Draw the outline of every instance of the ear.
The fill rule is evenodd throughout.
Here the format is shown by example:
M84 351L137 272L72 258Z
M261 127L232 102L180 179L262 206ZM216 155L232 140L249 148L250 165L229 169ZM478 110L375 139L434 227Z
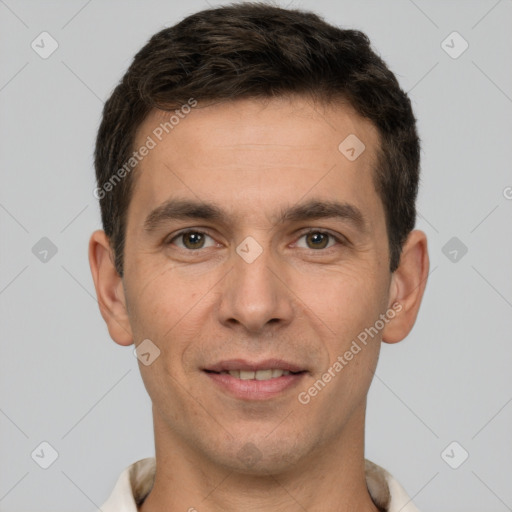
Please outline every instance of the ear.
M395 316L385 325L382 335L382 341L389 343L395 343L404 339L409 333L414 325L425 289L429 268L429 261L426 236L421 230L413 230L409 235L403 247L399 266L392 275L388 307L395 311Z
M101 314L107 325L111 338L120 345L127 346L134 342L128 315L122 279L115 269L114 260L109 240L104 231L98 230L91 235L89 243L89 261Z

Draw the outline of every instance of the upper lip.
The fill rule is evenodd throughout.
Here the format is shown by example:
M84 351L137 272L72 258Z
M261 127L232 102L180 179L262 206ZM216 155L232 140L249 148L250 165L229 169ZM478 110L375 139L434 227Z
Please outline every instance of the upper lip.
M221 361L217 363L204 368L204 370L218 372L234 370L255 371L269 369L276 369L287 370L291 372L298 372L305 371L304 367L279 359L274 358L272 359L268 359L257 362L244 360L245 359L234 359Z

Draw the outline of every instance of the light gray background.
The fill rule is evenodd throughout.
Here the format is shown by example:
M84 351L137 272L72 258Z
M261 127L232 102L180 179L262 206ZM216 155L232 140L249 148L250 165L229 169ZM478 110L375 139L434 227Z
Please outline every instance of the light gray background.
M100 226L99 208L92 194L94 186L92 151L102 105L140 47L155 32L208 5L205 1L52 1L0 0L0 167L3 179L0 194L1 251L0 278L1 331L0 420L0 510L5 512L34 511L95 511L108 497L120 472L133 461L154 454L151 409L132 350L111 341L98 309L87 259L89 233ZM418 225L428 235L432 270L417 324L406 342L384 347L369 397L366 456L385 467L401 482L422 512L512 511L512 390L511 386L512 270L512 136L512 1L370 1L294 0L293 6L315 10L337 25L364 30L412 98L422 140L422 178ZM48 31L60 46L48 59L42 59L30 46L42 31ZM470 454L458 469L451 469L440 454L454 440ZM45 471L30 456L44 440L59 453L56 462ZM440 44L455 30L470 44L457 60L449 56ZM57 254L44 264L32 252L33 245L46 236L59 248ZM468 253L453 263L441 250L454 235L468 248ZM450 453L452 461L462 456L459 448Z

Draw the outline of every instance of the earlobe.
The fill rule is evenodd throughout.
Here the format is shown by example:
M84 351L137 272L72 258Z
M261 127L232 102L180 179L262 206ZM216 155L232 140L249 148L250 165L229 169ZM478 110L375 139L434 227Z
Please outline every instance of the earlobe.
M421 230L413 230L409 235L403 247L399 266L393 274L390 287L389 308L398 302L400 308L394 307L396 315L384 328L381 340L387 343L396 343L404 339L410 332L415 322L425 289L429 268L429 261L426 236Z
M96 230L91 236L89 243L89 261L99 306L101 314L107 325L111 338L117 343L124 346L131 345L133 340L125 299L122 279L116 271L108 238L103 230Z

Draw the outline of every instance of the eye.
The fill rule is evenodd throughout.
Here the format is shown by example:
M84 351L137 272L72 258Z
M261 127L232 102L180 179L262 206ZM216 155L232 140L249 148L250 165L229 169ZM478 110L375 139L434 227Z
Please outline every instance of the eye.
M297 243L298 246L303 248L316 250L329 248L337 242L341 242L338 238L331 234L326 232L320 231L309 231L301 236L298 240L305 239L305 247L298 242Z
M208 247L214 246L215 242L212 237L200 231L193 231L191 230L189 231L182 232L172 238L167 244L173 244L183 249L190 250L195 250L202 249ZM210 240L209 245L207 245L208 239Z

